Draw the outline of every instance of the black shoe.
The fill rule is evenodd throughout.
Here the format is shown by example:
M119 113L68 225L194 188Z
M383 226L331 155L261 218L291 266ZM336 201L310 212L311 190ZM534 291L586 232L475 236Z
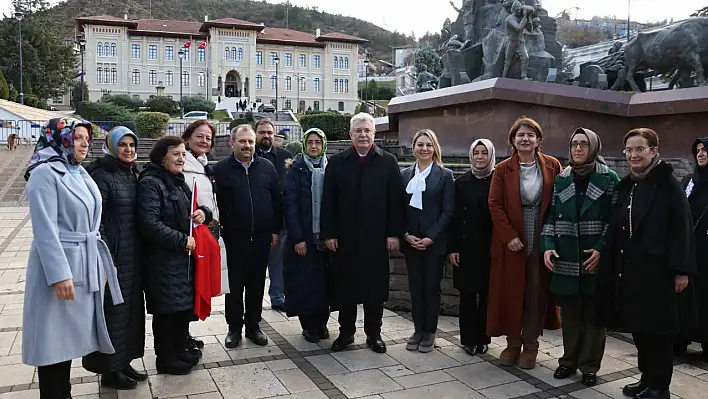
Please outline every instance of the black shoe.
M225 339L224 343L226 348L232 349L238 347L242 338L240 333L236 333L232 331L229 331Z
M471 356L474 356L477 352L477 346L472 346L466 345L462 347L466 353Z
M639 381L631 384L629 384L624 386L622 391L624 396L630 397L634 397L646 389L647 389L647 387L646 383L642 380Z
M204 346L204 342L201 340L196 339L190 335L189 335L187 340L187 344L186 345L187 349L202 349Z
M156 362L156 367L158 374L182 375L186 375L190 373L192 369L193 365L184 362L178 359L173 360L165 362L161 362L159 357Z
M582 384L589 387L595 386L597 383L597 377L596 373L583 373L582 378Z
M379 335L375 337L367 337L366 344L371 347L374 352L379 353L386 353L386 345Z
M326 323L319 328L318 329L318 335L320 339L329 339L330 337L330 333L326 325Z
M481 344L476 346L476 353L479 354L485 354L487 353L489 348L487 344Z
M143 381L147 380L148 376L146 373L141 373L136 370L130 365L129 365L121 371L123 374L132 379L136 381Z
M343 350L349 345L353 344L354 342L354 337L352 336L345 336L341 335L333 342L332 346L332 350L338 352Z
M266 346L268 343L268 339L266 336L260 329L254 330L247 329L245 335L246 338L250 340L257 345L262 346Z
M271 304L271 309L274 310L284 312L286 312L286 307L285 303L281 303L283 304Z
M647 388L633 398L638 399L670 399L671 395L669 389L660 390L656 390Z
M178 359L184 362L189 364L194 365L198 364L200 359L202 356L202 352L197 349L190 350L186 350L177 354Z
M573 369L563 366L559 366L554 373L553 377L556 379L566 379L570 377L571 375L575 374L575 369Z
M101 376L101 386L111 388L118 390L131 390L137 388L137 382L131 378L127 376L121 372L110 372L112 373L105 374Z
M305 329L307 330L303 330L302 335L305 340L311 343L317 343L321 340L318 334L315 330L311 329Z

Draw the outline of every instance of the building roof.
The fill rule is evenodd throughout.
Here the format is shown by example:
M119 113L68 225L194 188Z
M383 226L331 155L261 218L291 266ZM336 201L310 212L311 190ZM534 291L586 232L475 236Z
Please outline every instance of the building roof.
M278 28L266 28L257 36L257 42L265 43L284 44L294 44L318 47L324 47L324 43L317 42L315 35L308 33L294 30Z
M200 29L203 23L171 20L144 19L142 20L137 20L138 25L136 30L158 32L179 33L183 33L195 35L202 35Z
M252 30L262 31L265 27L262 23L258 24L251 22L243 20L232 18L221 18L213 20L204 22L201 26L200 30L203 32L207 32L211 26L231 28L251 29Z
M316 40L321 41L347 42L348 43L356 43L358 44L368 42L368 40L364 39L358 37L337 32L333 32L319 36Z
M24 120L39 121L44 121L55 118L63 117L67 116L62 113L40 109L5 100L0 99L0 108L21 118Z

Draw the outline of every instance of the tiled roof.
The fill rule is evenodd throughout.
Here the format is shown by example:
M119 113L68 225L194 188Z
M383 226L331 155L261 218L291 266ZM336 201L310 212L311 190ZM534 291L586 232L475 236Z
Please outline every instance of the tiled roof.
M128 21L122 18L106 15L101 15L97 16L93 16L79 17L75 19L79 19L94 20L115 21L123 21L128 22Z
M8 112L16 115L24 120L39 121L45 121L53 118L57 118L67 116L61 113L50 111L32 107L9 101L0 99L0 107Z
M317 38L318 41L340 41L356 43L364 43L369 40L363 39L358 37L337 32L325 34Z
M315 35L308 33L288 29L276 28L266 28L258 35L257 40L263 42L291 43L317 45L322 45L315 40Z
M198 35L202 35L200 29L203 23L197 22L193 22L170 20L145 19L135 21L138 23L137 30L145 31L178 33Z
M232 18L222 18L218 19L207 21L213 23L226 24L230 24L244 26L262 27L264 25L255 23L248 21Z

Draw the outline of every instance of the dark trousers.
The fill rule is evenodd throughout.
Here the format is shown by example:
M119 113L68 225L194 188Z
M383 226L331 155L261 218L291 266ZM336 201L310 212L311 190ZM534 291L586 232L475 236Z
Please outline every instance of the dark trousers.
M467 346L488 345L491 341L490 337L486 335L487 313L487 292L478 293L473 290L466 290L463 288L460 292L459 322L460 326L460 338L463 346Z
M227 263L230 293L225 295L225 316L231 332L241 333L244 323L247 329L258 330L261 319L262 303L265 285L266 272L270 250L270 235L266 238L256 238L252 241L245 241L225 240L227 255ZM244 288L245 290L245 319L244 316Z
M564 350L564 355L558 360L559 365L572 369L578 369L583 373L597 373L600 368L605 348L606 336L605 329L595 323L597 311L597 302L591 298L564 296L561 302L562 331Z
M641 379L645 382L650 389L659 390L669 389L672 377L673 367L673 350L674 336L668 335L661 335L641 333L633 333L634 343L638 350L638 367L642 375Z
M177 360L177 354L185 351L187 342L189 325L191 319L193 315L193 311L184 311L164 314L153 315L152 323L154 339L154 348L157 358L158 363L165 363Z
M303 330L317 330L326 326L328 320L330 315L328 311L307 315L303 315L299 316L300 323Z
M411 299L412 315L416 332L423 332L432 334L436 333L440 308L441 296L440 281L441 283L444 267L444 256L428 250L420 251L407 246L404 250L404 255L408 274L409 288Z
M70 383L71 361L65 361L65 362L44 366L38 366L38 374L40 394L40 399L64 399L71 398L71 387Z
M364 330L367 336L376 337L380 337L382 323L383 311L383 304L379 303L380 304L364 304ZM344 336L353 336L356 331L357 309L357 304L347 304L339 307L339 312L338 321L340 325L340 334Z

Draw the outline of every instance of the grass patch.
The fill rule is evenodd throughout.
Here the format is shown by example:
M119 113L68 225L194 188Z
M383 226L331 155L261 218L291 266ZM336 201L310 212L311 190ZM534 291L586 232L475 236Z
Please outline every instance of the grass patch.
M225 118L229 118L230 119L231 117L226 111L222 110L216 110L212 112L211 115L210 119L218 120L220 121Z

